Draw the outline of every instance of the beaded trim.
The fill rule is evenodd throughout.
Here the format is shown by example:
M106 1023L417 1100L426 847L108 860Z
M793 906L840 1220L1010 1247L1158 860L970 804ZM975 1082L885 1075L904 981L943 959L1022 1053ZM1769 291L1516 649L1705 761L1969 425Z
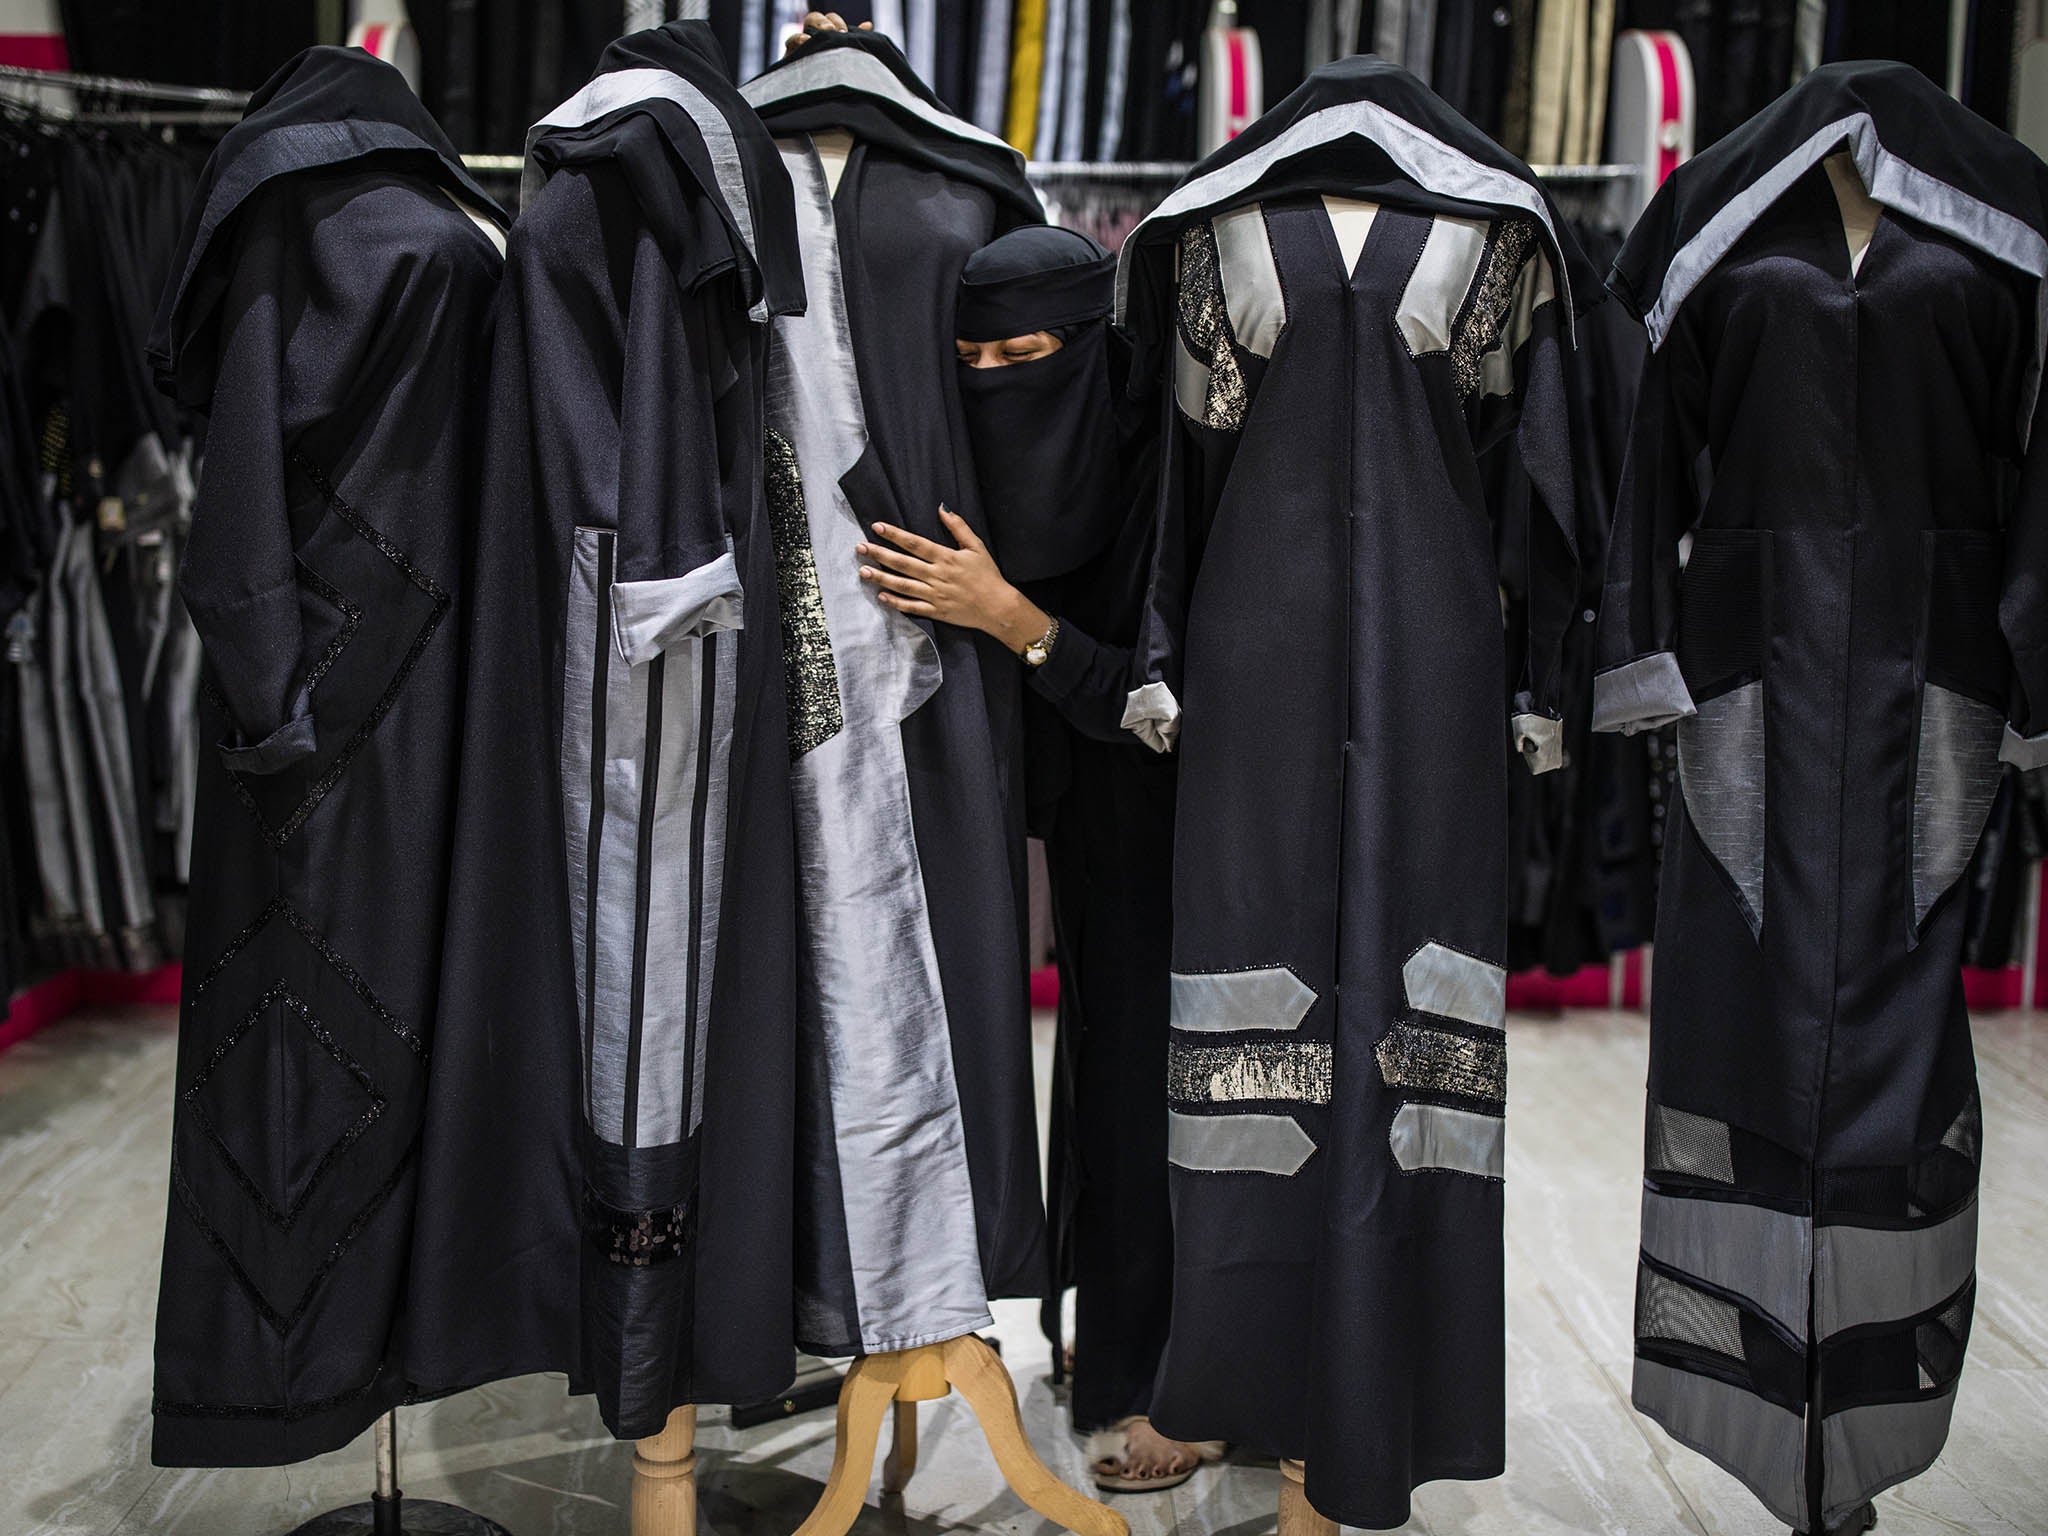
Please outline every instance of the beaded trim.
M1208 383L1201 424L1217 431L1235 433L1242 428L1248 406L1248 391L1231 333L1220 273L1220 260L1211 224L1202 222L1190 226L1181 236L1178 311L1183 341L1190 353L1209 367Z
M1248 1101L1278 1101L1326 1105L1332 1098L1333 1052L1330 1044L1315 1042L1263 1042L1239 1046L1185 1044L1176 1039L1169 1046L1168 1093L1176 1103L1218 1104Z
M695 1238L695 1211L691 1202L640 1212L621 1211L586 1190L584 1199L589 1220L588 1237L609 1264L638 1268L658 1267L687 1256Z
M764 490L775 552L787 697L789 751L793 762L837 735L844 727L843 708L812 541L799 464L793 445L780 432L768 429L765 444Z
M1489 1030L1481 1034L1466 1034L1417 1023L1399 1022L1376 1044L1374 1053L1387 1086L1480 1099L1497 1105L1505 1103L1507 1062L1505 1034Z
M1495 224L1482 261L1481 275L1469 292L1454 326L1448 352L1453 381L1461 399L1477 393L1483 381L1483 357L1501 341L1503 323L1511 308L1519 276L1535 248L1534 228L1524 220L1508 219Z

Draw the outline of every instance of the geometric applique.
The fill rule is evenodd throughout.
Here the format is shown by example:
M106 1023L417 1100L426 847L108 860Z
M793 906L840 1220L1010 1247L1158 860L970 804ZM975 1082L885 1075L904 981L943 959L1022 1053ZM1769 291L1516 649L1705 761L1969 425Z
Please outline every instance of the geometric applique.
M296 553L300 578L308 590L341 612L341 623L301 681L317 734L318 749L310 758L276 773L256 774L229 769L228 780L272 847L282 847L301 828L333 788L393 706L406 681L452 604L450 594L347 502L303 453L294 451L289 460L327 502L328 513ZM221 705L217 689L208 689L215 705Z
M1504 1171L1504 1112L1506 1091L1505 968L1431 939L1411 953L1402 966L1404 997L1416 1017L1397 1019L1375 1045L1374 1053L1383 1082L1401 1095L1389 1132L1390 1151L1403 1173L1454 1172L1498 1181Z
M1688 824L1730 881L1738 908L1753 935L1760 935L1764 914L1766 732L1764 682L1755 679L1697 704L1696 713L1678 723L1679 782Z

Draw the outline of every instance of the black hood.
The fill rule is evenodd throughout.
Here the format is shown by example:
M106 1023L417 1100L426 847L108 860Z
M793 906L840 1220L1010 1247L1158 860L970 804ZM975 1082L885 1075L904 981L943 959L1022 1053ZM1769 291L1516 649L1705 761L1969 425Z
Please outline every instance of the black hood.
M997 233L1019 224L1043 223L1043 207L1026 178L1024 157L1006 142L954 114L917 76L900 50L886 38L872 32L823 33L740 88L774 135L843 129L912 163L928 166L988 191L998 204Z
M511 221L463 168L458 152L397 70L360 49L320 46L306 50L280 68L252 97L242 120L224 136L202 173L179 245L173 280L161 298L147 351L160 388L186 405L203 407L212 396L217 310L228 280L223 233L240 207L277 176L372 159L409 164L505 227Z
M1822 67L1702 154L1680 166L1660 187L1619 254L1607 283L1619 300L1645 322L1653 347L1661 345L1680 306L1756 220L1804 174L1838 149L1847 149L1873 199L2039 279L2048 273L2048 167L2026 147L1954 100L1911 66L1887 62L1845 62ZM2032 381L2023 401L2022 433L2030 423L2048 329L2037 312Z
M724 269L706 259L693 216L695 190L714 204L738 268L743 292L755 318L803 312L805 300L790 180L768 131L733 85L715 34L703 21L676 21L623 37L607 47L589 84L530 129L523 195L530 197L551 173L565 166L612 160L618 162L649 226L701 275ZM676 169L686 171L694 189L679 185Z
M1147 357L1169 317L1175 245L1186 227L1236 206L1314 193L1354 197L1396 208L1474 218L1522 217L1534 220L1560 290L1575 315L1603 297L1597 272L1580 252L1540 180L1520 161L1455 112L1413 74L1375 55L1356 55L1323 66L1243 133L1198 164L1153 213L1135 228L1122 249L1118 278L1118 313Z

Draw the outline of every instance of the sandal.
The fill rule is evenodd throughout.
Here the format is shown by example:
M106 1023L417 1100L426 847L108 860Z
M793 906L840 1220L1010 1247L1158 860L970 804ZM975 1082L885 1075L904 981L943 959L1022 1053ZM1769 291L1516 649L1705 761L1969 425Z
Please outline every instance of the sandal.
M1117 1422L1109 1429L1089 1436L1090 1475L1097 1489L1114 1493L1145 1493L1165 1491L1187 1482L1202 1465L1221 1461L1229 1449L1224 1441L1187 1442L1185 1447L1195 1455L1191 1465L1148 1476L1126 1472L1129 1434L1134 1427L1150 1425L1145 1415L1133 1415Z

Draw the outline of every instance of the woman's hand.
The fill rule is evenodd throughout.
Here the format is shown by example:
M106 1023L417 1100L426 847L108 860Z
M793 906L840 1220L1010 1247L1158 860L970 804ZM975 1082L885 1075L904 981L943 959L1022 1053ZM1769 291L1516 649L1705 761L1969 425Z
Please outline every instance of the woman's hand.
M802 45L809 42L814 34L833 31L844 32L849 30L848 24L839 13L814 11L807 12L804 22L804 30L791 36L785 44L785 55L793 53ZM871 31L874 25L871 21L860 23L860 30Z
M1051 618L1004 579L988 549L965 520L941 506L938 516L959 547L949 548L887 524L873 524L873 533L888 544L860 543L856 551L864 561L859 577L875 589L879 601L900 612L989 633L1018 655L1045 634Z

